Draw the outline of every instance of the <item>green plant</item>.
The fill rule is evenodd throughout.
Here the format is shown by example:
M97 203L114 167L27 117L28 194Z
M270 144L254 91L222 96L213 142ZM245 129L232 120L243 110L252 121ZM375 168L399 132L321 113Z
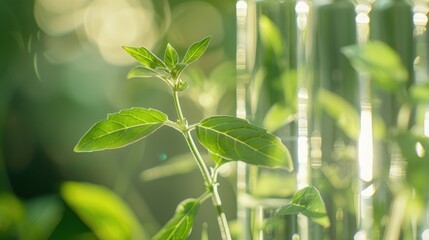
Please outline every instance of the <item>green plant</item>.
M169 43L165 50L164 60L162 60L146 48L123 47L125 51L137 60L141 65L134 68L128 74L128 78L156 78L162 80L171 90L177 117L176 121L170 120L166 114L158 110L142 108L132 108L108 115L107 119L97 122L80 140L74 150L78 152L87 152L124 147L148 136L163 126L171 127L183 135L202 175L206 191L198 198L187 199L180 203L173 217L158 233L153 239L186 239L190 233L201 203L211 197L216 210L221 233L223 239L231 239L231 236L218 191L218 176L219 168L224 164L236 161L243 161L249 164L292 169L292 161L288 150L282 143L279 138L246 120L230 116L214 116L206 118L195 124L189 124L183 113L178 94L188 88L188 82L182 79L181 74L189 64L199 59L205 53L210 40L210 36L200 41L193 43L187 50L181 62L177 52ZM297 192L290 204L279 209L278 215L301 213L325 226L329 226L329 220L326 216L326 210L319 193L315 188L309 187ZM203 159L192 133L193 130L200 143L209 152L214 165L210 168Z
M379 181L387 183L393 195L388 216L389 221L384 223L379 219L374 219L373 228L379 228L378 232L385 233L377 236L370 232L370 238L385 239L399 239L402 234L405 239L417 239L419 221L424 219L423 213L427 207L428 181L429 159L428 155L429 149L429 139L424 131L427 126L427 104L429 100L429 86L425 77L422 83L413 83L398 52L382 41L371 41L363 45L354 45L343 48L342 51L357 71L367 73L371 78L370 100L373 133L371 137L375 144L379 144L377 151L381 152L385 151L387 156L378 157L376 161L383 161L383 169L377 169L386 172L393 168L395 171L389 172L389 177L385 172ZM384 213L375 212L373 216L383 216ZM374 207L374 211L381 210Z

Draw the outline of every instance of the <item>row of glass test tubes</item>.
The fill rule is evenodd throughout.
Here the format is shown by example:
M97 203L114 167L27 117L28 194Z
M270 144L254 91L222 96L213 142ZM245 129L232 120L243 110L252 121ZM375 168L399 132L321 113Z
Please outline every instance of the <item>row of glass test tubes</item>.
M334 0L238 0L236 4L237 36L237 116L251 121L266 128L280 137L291 152L294 160L295 170L290 172L280 168L271 169L239 163L237 171L238 183L238 218L240 225L240 239L299 239L303 240L332 239L391 239L392 235L405 239L429 239L429 225L427 217L406 227L398 224L398 229L387 229L391 207L406 208L395 201L392 186L405 177L405 164L398 155L385 141L377 139L377 129L374 122L374 112L383 117L388 129L393 122L397 111L395 99L387 94L381 96L372 88L370 74L363 72L356 72L341 51L343 47L356 44L364 45L373 40L381 40L398 52L414 84L425 84L428 80L427 53L428 49L427 16L429 1L383 0L370 1ZM309 185L318 188L326 204L331 225L326 230L302 216L275 217L275 210L288 202L295 191ZM334 100L341 99L357 112L358 122L349 122L349 133L328 112L341 111L341 103ZM421 133L429 136L429 111L426 111ZM355 127L358 133L353 133Z

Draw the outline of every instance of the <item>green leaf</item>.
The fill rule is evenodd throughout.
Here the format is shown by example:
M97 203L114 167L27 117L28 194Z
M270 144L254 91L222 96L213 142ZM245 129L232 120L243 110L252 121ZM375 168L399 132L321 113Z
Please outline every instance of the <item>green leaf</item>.
M64 207L62 200L57 196L44 196L31 199L26 205L27 209L27 216L25 220L25 225L22 227L26 230L21 233L21 238L30 240L33 239L49 239L51 235L63 217Z
M160 74L155 71L146 67L142 66L137 66L130 70L127 76L128 79L135 78L146 78L155 77Z
M126 204L112 191L102 186L88 183L66 182L61 187L61 195L65 201L77 214L87 226L91 228L98 238L102 240L119 239L144 239L143 233L135 216Z
M164 60L164 61L167 66L171 69L173 69L178 62L178 58L179 58L177 51L169 44L168 43L165 51Z
M317 98L318 102L328 115L335 120L338 127L349 137L354 140L358 140L359 130L359 116L355 108L342 97L324 89L320 89Z
M414 101L418 103L425 103L429 102L429 84L424 84L422 85L413 85L410 89L411 96Z
M14 195L10 193L6 192L2 192L0 195L0 225L2 230L0 232L6 233L8 230L13 231L17 229L19 224L24 220L26 216L25 207L23 203Z
M402 154L406 158L407 168L406 175L406 179L409 185L412 186L415 191L418 198L422 198L423 202L423 198L429 190L429 185L427 184L429 181L429 138L426 136L417 135L409 132L404 132L397 133L396 139Z
M269 133L264 129L250 123L246 120L230 116L215 116L202 120L196 127L197 136L201 144L213 154L217 155L229 161L243 161L250 164L274 167L284 167L288 169L293 169L292 159L288 149L284 146L279 138Z
M354 68L359 71L368 72L379 86L386 90L395 91L406 83L408 79L408 73L397 53L385 43L378 41L373 41L363 45L354 45L342 48L342 51L349 60Z
M217 166L219 167L226 163L230 162L226 160L218 155L216 155L210 152L210 154L209 152L210 157L216 165Z
M285 106L279 103L275 103L267 112L263 121L263 125L268 131L273 132L286 125L296 119L296 110L291 108L287 106Z
M184 57L183 62L187 64L189 64L195 61L201 57L203 55L207 48L210 41L211 37L207 37L202 40L198 42L193 43L188 49Z
M283 39L278 28L277 27L266 15L261 15L259 19L259 23L260 35L262 43L266 49L271 49L275 53L277 57L281 57L283 55L284 51L283 43Z
M318 190L314 187L310 186L302 189L298 191L293 195L290 203L280 208L276 211L276 215L291 215L300 213L308 217L313 221L317 223L326 228L330 227L330 221L327 215L326 207L320 194Z
M166 67L164 63L154 54L149 50L144 47L139 48L123 46L123 49L133 57L140 63L147 68L152 69L154 69L158 67Z
M180 75L181 73L188 65L184 63L177 63L173 69L171 71L171 75L173 79L177 79Z
M200 206L200 202L195 199L186 199L179 204L176 210L176 212L172 219L156 234L153 239L156 240L173 240L186 239L190 235L195 218L198 212Z
M135 142L151 134L163 125L167 120L167 116L163 113L155 109L135 108L130 108L132 109L123 110L118 113L113 114L109 114L107 120L103 120L96 123L80 140L74 149L77 152L87 152L108 149L120 148Z

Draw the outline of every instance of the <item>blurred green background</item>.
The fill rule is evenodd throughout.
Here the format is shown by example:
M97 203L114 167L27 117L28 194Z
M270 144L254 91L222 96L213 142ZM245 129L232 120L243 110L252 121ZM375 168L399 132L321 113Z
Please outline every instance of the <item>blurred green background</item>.
M82 193L61 187L64 182L71 181L95 183L86 189L104 203L109 203L109 199L91 187L103 186L111 193L117 194L131 209L142 228L142 239L155 233L172 215L178 203L184 199L199 196L204 190L201 176L187 157L176 157L187 153L186 145L181 136L171 129L162 129L148 139L123 149L83 154L74 153L73 148L79 139L92 124L105 118L106 114L136 106L160 109L174 118L174 107L170 94L160 81L149 79L126 79L127 72L136 64L120 47L124 45L140 47L145 46L161 56L168 41L183 55L188 45L208 35L212 36L210 47L204 57L187 70L184 76L194 88L186 90L183 97L184 111L191 124L212 113L235 115L235 0L229 0L151 0L75 0L67 1L45 0L0 0L0 7L0 239L97 239L101 236L88 219L84 219L75 212L67 198L78 199ZM232 169L224 169L221 191L228 218L235 219L234 177ZM203 223L208 222L208 235L217 240L218 230L213 208L207 203L201 209L191 239L200 239ZM156 168L167 164L176 164L172 168Z

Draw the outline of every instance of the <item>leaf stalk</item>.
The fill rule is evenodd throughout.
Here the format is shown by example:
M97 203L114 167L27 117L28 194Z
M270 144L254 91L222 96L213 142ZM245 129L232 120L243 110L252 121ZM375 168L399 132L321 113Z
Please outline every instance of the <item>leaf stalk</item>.
M196 161L204 180L208 190L211 193L213 204L217 211L219 227L221 232L222 240L231 240L231 236L227 220L225 214L223 210L222 204L219 193L217 188L218 184L216 180L217 176L215 174L212 176L201 155L190 132L192 130L187 127L187 123L182 111L179 98L177 91L173 90L173 96L177 114L179 124L183 123L185 128L182 131L189 148Z

